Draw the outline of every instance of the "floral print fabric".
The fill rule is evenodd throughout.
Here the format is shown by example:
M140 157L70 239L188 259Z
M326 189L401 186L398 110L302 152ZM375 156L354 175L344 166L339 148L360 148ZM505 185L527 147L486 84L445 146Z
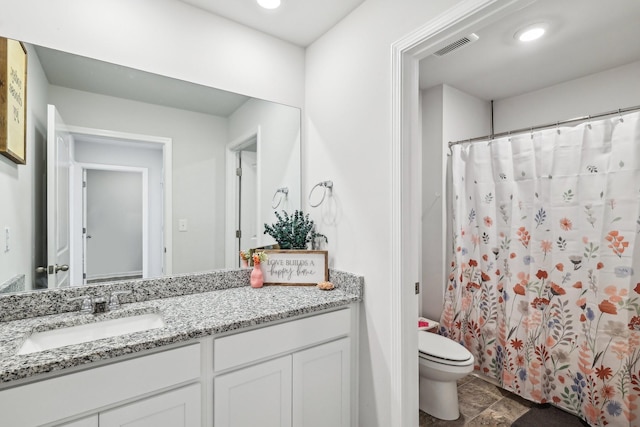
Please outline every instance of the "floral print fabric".
M640 225L640 122L638 112L590 123L482 142L454 146L452 158L453 194L453 251L440 332L464 345L476 357L475 369L496 380L505 388L535 402L549 402L577 414L591 425L640 426Z

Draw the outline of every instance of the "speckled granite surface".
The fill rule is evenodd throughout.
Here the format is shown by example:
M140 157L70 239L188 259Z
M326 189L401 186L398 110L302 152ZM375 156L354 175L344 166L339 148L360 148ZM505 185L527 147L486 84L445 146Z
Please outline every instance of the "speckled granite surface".
M82 296L101 297L108 297L113 291L130 291L130 294L120 296L120 300L124 303L137 302L212 291L222 289L244 286L249 283L250 269L232 269L151 279L142 279L109 283L104 283L50 290L43 290L5 295L0 295L0 322L70 312L79 310L81 300L72 300Z
M102 315L82 314L76 311L51 314L40 317L24 317L17 320L0 322L0 384L42 373L50 372L166 345L230 331L336 307L344 306L362 299L363 278L352 274L331 270L331 279L338 288L331 291L322 291L315 287L285 286L266 286L257 290L248 286L248 270L230 270L219 273L231 277L228 281L216 276L219 272L155 280L165 282L166 289L162 290L149 280L138 283L132 294L122 296L123 306L119 309ZM161 313L166 327L24 355L16 355L17 351L29 334L35 331L86 323L150 312ZM37 307L38 302L46 301L50 304L66 304L70 295L63 291L76 291L80 288L30 293L36 300L22 303L31 312L48 312L52 307ZM209 291L186 292L195 288L200 289L209 287ZM163 296L173 292L181 292L186 291L179 296ZM118 290L127 290L126 286L118 284ZM52 294L43 299L41 293Z

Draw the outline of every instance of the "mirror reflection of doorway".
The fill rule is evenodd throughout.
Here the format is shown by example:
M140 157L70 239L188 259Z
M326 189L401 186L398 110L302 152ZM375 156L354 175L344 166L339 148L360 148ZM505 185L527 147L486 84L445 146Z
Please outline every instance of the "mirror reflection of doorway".
M87 283L142 278L147 254L143 247L147 218L143 201L147 198L145 182L146 170L131 170L115 168L111 170L91 169L86 168L84 172L83 201L84 223L84 276Z
M257 145L255 142L250 145L237 152L238 163L241 172L238 176L238 216L240 236L238 240L239 248L237 250L257 247L257 215L256 211L257 201Z

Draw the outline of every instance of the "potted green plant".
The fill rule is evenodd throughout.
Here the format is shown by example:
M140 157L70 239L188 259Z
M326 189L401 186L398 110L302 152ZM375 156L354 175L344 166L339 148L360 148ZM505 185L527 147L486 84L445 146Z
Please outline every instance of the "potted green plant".
M273 224L264 224L265 228L264 234L268 234L276 240L281 249L307 249L309 243L311 243L311 248L315 249L317 243L316 239L322 239L328 243L327 237L315 231L314 221L309 218L309 214L304 215L302 211L297 210L290 216L286 211L282 211L282 214L275 212L278 221Z

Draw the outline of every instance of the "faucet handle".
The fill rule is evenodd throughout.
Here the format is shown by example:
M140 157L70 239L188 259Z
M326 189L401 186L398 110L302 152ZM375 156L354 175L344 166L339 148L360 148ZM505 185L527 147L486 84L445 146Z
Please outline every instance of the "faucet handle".
M84 295L86 296L81 296L69 299L68 301L70 302L79 300L83 300L82 301L80 309L80 312L85 313L93 313L93 298L90 296Z
M119 300L119 295L131 294L131 291L115 291L110 294L109 303L109 308L110 310L114 310L119 308L121 304Z

